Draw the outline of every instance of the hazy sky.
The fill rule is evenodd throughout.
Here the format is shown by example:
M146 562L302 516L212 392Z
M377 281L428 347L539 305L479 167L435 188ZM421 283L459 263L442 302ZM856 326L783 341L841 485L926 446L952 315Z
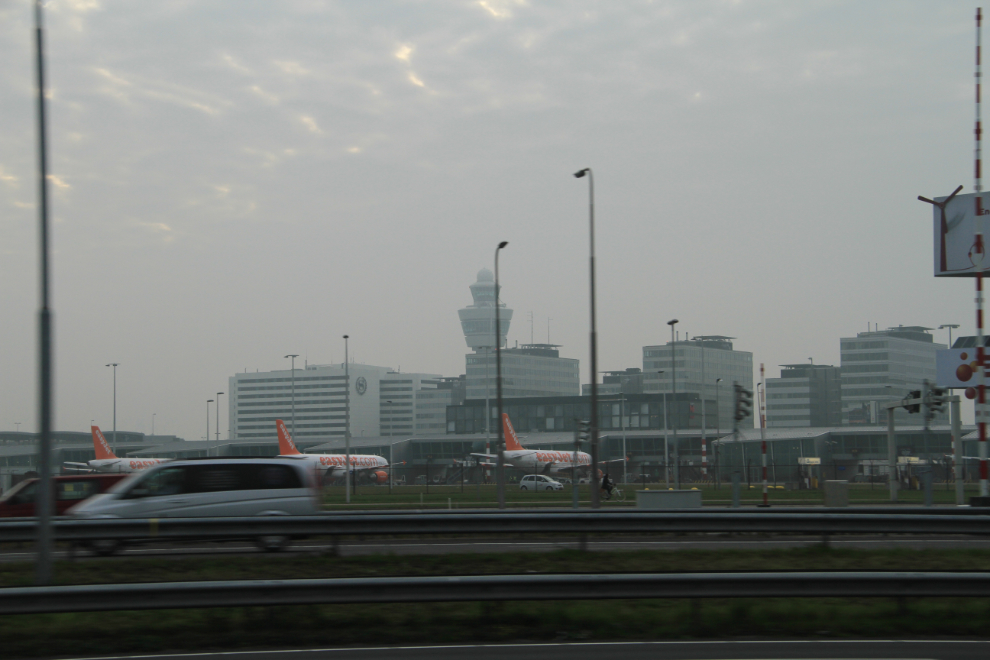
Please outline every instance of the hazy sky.
M112 426L112 360L118 367L118 429L150 432L153 412L157 431L197 439L205 433L206 404L236 371L288 368L285 353L298 353L313 363L342 362L344 333L358 362L453 376L463 373L466 348L457 317L479 268L490 267L498 241L510 241L499 259L504 301L516 311L508 341L529 342L531 311L537 340L563 344L562 356L579 358L588 380L588 186L571 173L588 165L595 170L600 370L642 367L642 346L669 340L668 319L679 318L681 332L730 335L775 377L782 363L839 363L839 338L867 330L867 323L974 327L973 281L933 279L931 208L915 198L972 190L974 2L688 1L200 1L52 0L46 3L52 191L57 430L85 431L92 419L106 430ZM38 280L31 3L26 0L0 0L0 429L36 430ZM227 430L226 395L220 425Z

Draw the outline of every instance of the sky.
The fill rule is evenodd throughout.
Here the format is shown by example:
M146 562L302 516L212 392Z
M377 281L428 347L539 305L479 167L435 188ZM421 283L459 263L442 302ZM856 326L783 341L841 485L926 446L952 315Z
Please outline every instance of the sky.
M360 363L452 376L464 373L466 346L457 315L480 268L492 268L497 243L509 241L499 258L502 300L515 311L508 342L550 341L581 362L582 382L589 381L588 181L571 175L586 166L594 169L599 370L642 367L642 346L669 341L669 318L687 335L728 335L773 377L788 363L839 364L839 340L873 326L961 324L957 334L975 334L974 281L933 277L932 208L916 199L973 190L974 6L971 2L735 1L455 0L337 1L51 0L44 3L51 205L51 296L55 322L55 429L112 428L114 361L118 430L203 438L207 404L235 372L289 368L289 352L312 364L342 363L347 333L351 358ZM32 6L28 0L0 1L0 430L37 430L38 210ZM226 435L229 398L222 396L220 425Z

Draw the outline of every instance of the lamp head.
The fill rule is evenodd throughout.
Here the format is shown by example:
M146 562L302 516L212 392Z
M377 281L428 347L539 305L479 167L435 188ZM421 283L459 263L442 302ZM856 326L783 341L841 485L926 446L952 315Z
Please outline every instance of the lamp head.
M208 401L207 399L207 403L214 402L214 400L213 399L209 399Z
M349 335L343 335L343 337L345 340L349 338Z
M503 241L499 243L498 248L499 249L501 249L507 246L508 245L508 241Z
M672 327L679 322L679 320L677 319L673 319L669 321L666 323Z
M217 396L223 395L225 393L223 392L219 392L218 391Z
M590 168L586 168L576 172L575 172L573 176L577 178L583 178L590 170Z

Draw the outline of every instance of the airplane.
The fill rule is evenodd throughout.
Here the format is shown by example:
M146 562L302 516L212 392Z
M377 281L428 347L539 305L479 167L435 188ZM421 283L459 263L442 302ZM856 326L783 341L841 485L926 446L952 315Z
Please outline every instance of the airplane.
M346 468L346 454L302 454L295 445L289 432L282 419L277 419L276 422L280 451L279 457L308 460L312 462L321 470L325 470L325 477L334 477L335 472L343 474ZM388 472L380 468L389 468L389 463L385 458L377 455L350 454L351 473L366 472L372 481L379 484L384 484L388 482Z
M531 474L535 471L551 475L560 473L573 474L577 472L587 473L590 469L591 457L588 453L576 451L576 464L574 451L546 450L527 450L521 445L507 413L503 413L503 428L506 448L504 452L505 462L510 465ZM475 457L497 460L499 454L473 453ZM488 462L480 463L487 467L492 467L496 463ZM624 459L616 459L612 461L600 461L600 463L618 462Z
M80 472L110 472L125 473L137 471L172 460L171 458L120 458L114 454L98 426L92 426L91 430L96 458L86 463L64 462L64 466L68 470Z

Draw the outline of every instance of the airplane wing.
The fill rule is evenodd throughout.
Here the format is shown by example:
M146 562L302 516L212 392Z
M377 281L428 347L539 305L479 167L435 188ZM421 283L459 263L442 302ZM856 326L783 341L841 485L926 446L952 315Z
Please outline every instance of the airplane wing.
M72 471L81 472L94 472L95 470L85 463L68 462L64 462L63 465L64 469Z
M497 454L476 453L471 453L470 456L481 458L495 459L499 458Z

